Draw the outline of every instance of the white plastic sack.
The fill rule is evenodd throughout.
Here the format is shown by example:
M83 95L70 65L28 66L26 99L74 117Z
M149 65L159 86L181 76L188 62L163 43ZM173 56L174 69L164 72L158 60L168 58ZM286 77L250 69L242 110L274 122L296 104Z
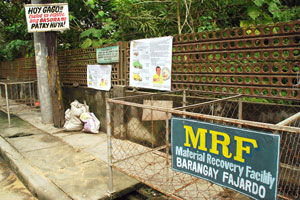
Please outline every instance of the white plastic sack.
M66 121L63 128L64 128L64 131L78 131L82 130L83 126L83 125L79 118L72 116L74 117L72 117L68 120L66 120Z
M65 118L64 131L78 131L82 130L83 126L83 124L79 118L82 113L88 112L89 108L86 104L81 104L76 100L71 103L71 108L66 110L65 114Z
M94 114L95 113L88 112L84 112L86 113L81 114L80 119L84 124L83 130L85 131L83 132L88 132L97 134L98 132L99 134L100 122Z
M88 112L88 106L85 105L80 103L76 100L72 102L71 105L71 111L72 115L77 117L79 118L82 113L87 112Z

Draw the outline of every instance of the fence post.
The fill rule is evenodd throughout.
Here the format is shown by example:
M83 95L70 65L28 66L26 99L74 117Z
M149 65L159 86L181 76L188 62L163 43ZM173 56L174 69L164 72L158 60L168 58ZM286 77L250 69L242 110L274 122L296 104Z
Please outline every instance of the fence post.
M166 176L167 188L166 190L169 194L170 190L170 184L169 169L170 171L169 167L170 163L169 165L169 149L170 145L169 138L169 114L170 113L166 112Z
M7 85L5 82L5 88L6 102L7 109L8 121L8 127L11 127L10 113L9 106L8 91Z
M112 163L112 152L111 135L111 113L110 106L107 98L106 101L106 113L107 131L107 143L108 161L108 172L109 176L108 191L109 196L112 196L113 190L113 180Z
M186 106L186 102L187 104L186 99L186 90L183 90L183 106ZM183 109L184 113L186 110L187 109ZM186 115L184 115L183 118L186 118Z

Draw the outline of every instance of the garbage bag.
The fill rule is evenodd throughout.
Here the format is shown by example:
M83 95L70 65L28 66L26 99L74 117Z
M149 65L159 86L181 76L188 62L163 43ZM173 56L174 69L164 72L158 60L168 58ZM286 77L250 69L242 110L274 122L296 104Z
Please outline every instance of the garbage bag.
M72 102L71 105L71 111L72 115L77 117L79 118L82 113L87 112L88 112L88 108L89 109L87 105L80 103L76 100Z
M66 110L65 114L65 118L64 131L78 131L82 130L83 126L83 124L79 117L80 117L81 114L89 111L89 107L88 107L85 102L84 104L80 103L76 100L70 104L71 106L71 108Z
M71 117L68 121L67 119L66 121L63 128L65 132L66 131L78 131L82 130L83 126L83 124L79 118L75 117Z
M95 134L99 133L100 123L100 122L94 114L94 113L89 112L85 112L80 115L80 120L84 123L83 130L84 132L95 133Z

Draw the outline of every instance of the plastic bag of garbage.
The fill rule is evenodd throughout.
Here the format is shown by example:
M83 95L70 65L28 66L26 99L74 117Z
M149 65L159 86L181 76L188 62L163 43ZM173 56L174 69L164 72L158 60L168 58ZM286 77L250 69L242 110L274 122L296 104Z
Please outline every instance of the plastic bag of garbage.
M71 117L68 121L67 119L66 121L63 128L65 132L66 131L78 131L82 130L83 126L83 124L79 118L75 117Z
M72 102L71 105L71 112L73 116L80 117L81 114L85 112L88 112L89 109L87 105L85 104L80 103L76 100Z
M85 102L83 103L85 104L80 103L76 100L70 104L71 106L71 108L66 110L65 114L65 118L64 131L78 131L82 130L83 126L83 124L79 118L82 113L87 112L89 111L89 107L87 106Z
M84 127L83 128L84 132L88 132L97 134L98 132L99 134L100 122L94 114L94 113L89 112L85 112L80 115L80 120L84 123Z

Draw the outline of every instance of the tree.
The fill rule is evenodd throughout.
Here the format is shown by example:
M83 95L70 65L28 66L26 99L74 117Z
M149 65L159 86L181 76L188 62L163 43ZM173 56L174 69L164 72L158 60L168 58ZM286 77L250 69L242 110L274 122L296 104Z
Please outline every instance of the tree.
M180 0L112 0L108 1L98 0L68 0L69 8L70 30L58 34L58 48L63 49L69 49L95 47L120 41L128 41L134 39L164 36L167 35L175 35L179 33L178 26L182 34L215 30L232 27L244 26L273 23L282 21L295 20L300 19L300 9L298 1L284 0L216 0L212 1ZM30 0L2 0L0 4L0 60L33 55L32 34L27 33L23 3L30 3ZM65 1L57 0L53 2L67 2Z
M32 34L27 33L27 29L25 15L25 11L23 3L30 3L30 0L25 0L14 3L13 1L4 0L0 2L0 25L1 23L0 30L0 60L12 60L18 57L32 56L34 53L33 49Z

